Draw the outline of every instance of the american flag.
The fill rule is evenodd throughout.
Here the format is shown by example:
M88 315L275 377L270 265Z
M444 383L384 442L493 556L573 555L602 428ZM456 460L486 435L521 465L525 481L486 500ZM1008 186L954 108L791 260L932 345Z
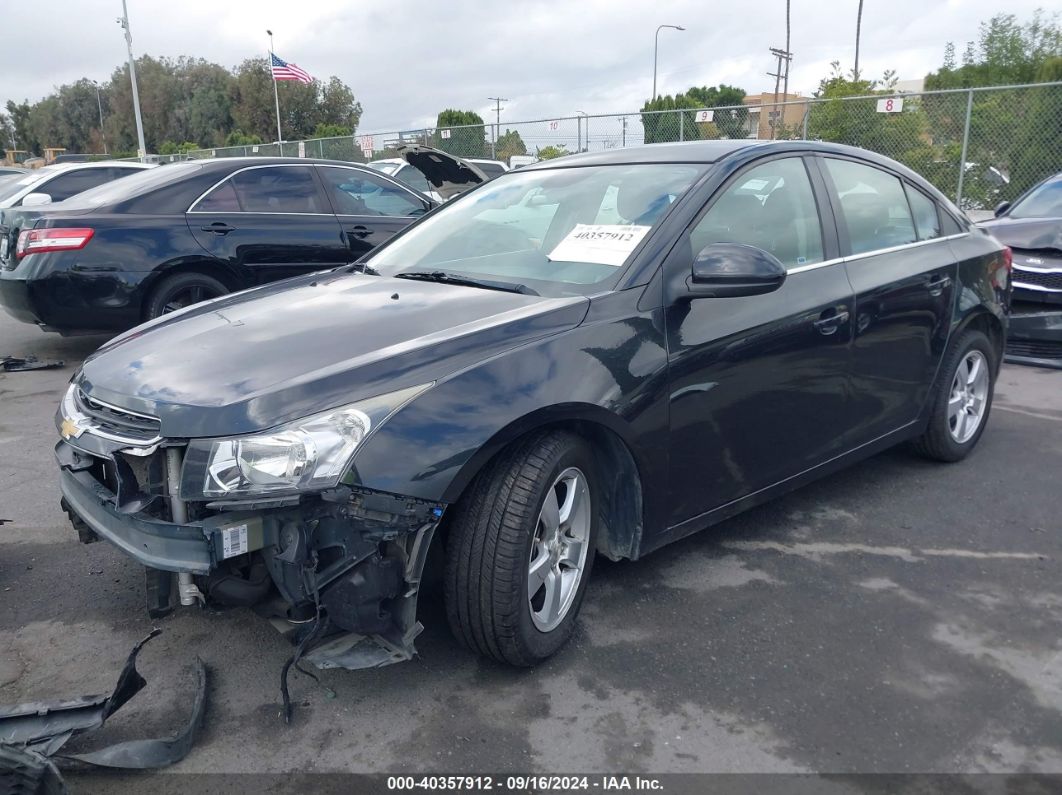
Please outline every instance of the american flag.
M293 80L305 83L313 83L313 78L306 72L293 63L288 63L278 57L275 53L271 53L271 66L273 79L277 81L288 80Z

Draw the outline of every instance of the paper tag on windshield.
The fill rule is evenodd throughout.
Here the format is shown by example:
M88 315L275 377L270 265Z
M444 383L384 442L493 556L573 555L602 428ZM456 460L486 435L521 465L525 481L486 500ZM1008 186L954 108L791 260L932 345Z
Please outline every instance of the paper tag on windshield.
M227 527L222 529L222 557L225 559L248 552L249 547L248 542L248 527L245 523L237 526Z
M551 261L585 262L619 267L652 228L646 225L577 224L567 236L547 255Z

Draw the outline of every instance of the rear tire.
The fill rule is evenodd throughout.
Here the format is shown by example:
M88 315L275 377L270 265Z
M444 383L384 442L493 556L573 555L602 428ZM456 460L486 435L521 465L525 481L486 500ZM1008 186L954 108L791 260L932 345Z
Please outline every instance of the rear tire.
M965 458L975 447L986 427L990 412L999 362L999 353L995 351L988 338L980 331L970 330L962 333L951 347L941 367L940 380L932 398L933 402L928 428L913 444L915 451L927 458L943 462L956 462Z
M173 311L226 294L231 291L222 282L210 276L196 272L186 272L164 277L152 290L145 305L144 320L151 320Z
M447 545L445 602L450 626L457 639L474 652L514 666L532 666L557 652L571 637L593 563L598 520L597 496L600 492L592 450L582 438L563 431L546 431L520 441L504 451L479 475L455 509Z

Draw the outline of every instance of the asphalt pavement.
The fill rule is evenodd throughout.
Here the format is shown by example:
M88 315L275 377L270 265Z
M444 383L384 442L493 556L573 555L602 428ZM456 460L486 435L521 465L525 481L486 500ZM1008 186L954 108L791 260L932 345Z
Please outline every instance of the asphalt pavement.
M291 646L250 610L182 609L158 623L164 633L144 648L139 666L149 685L99 732L68 746L79 751L121 739L174 733L190 711L194 656L203 657L212 675L205 727L190 755L168 772L773 772L1062 772L1062 372L1004 366L987 432L972 457L954 466L929 463L901 450L888 452L634 563L597 561L574 642L535 670L514 670L473 657L451 638L437 591L424 595L418 659L380 670L323 672L320 683L294 673L295 722L287 727L280 717L279 675ZM60 510L52 450L56 437L51 418L74 367L103 337L61 338L0 316L0 353L65 359L62 370L0 374L0 645L0 704L109 692L130 648L156 624L146 616L143 570L105 543L82 546ZM130 792L149 786L140 775L129 783Z

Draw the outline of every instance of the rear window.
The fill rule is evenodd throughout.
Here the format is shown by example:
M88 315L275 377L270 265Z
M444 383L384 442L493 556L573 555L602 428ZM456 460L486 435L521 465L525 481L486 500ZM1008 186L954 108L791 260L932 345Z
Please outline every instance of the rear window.
M177 163L136 171L129 175L84 192L76 196L69 202L72 206L87 207L95 207L138 196L180 180L202 169L203 165L196 163Z

